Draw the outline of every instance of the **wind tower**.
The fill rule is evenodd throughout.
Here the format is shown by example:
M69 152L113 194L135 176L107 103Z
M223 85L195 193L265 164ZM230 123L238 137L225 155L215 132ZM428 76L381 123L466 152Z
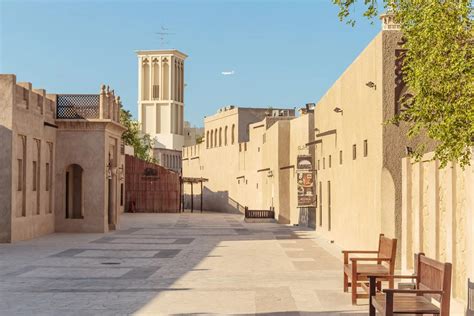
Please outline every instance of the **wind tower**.
M184 62L187 57L187 55L177 50L145 50L136 52L138 57L138 118L142 128L142 132L150 134L155 141L155 147L173 150L181 150L184 143Z

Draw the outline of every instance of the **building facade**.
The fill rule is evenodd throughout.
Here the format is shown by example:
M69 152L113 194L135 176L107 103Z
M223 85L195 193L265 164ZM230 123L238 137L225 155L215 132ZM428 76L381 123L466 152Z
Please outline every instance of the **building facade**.
M200 198L199 194L203 194L203 208L207 210L242 212L245 206L251 209L265 209L274 208L279 222L296 224L301 223L300 211L297 207L297 196L296 161L299 154L311 154L311 148L305 145L312 141L313 113L309 111L296 118L294 109L275 109L241 108L230 106L221 109L217 114L206 118L204 123L205 135L203 143L183 148L183 175L187 177L202 177L210 180L204 184L203 192L197 192L194 204L199 207ZM189 188L185 187L185 193L189 194ZM311 225L306 218L306 224Z
M157 161L159 165L177 173L181 173L182 165L182 155L181 151L174 150L170 149L160 148L153 148L153 156Z
M317 172L317 192L318 196L317 219L319 231L329 239L347 249L376 247L379 233L401 240L402 206L402 158L407 157L407 148L415 146L425 138L408 139L406 135L408 128L405 124L394 125L385 123L401 111L398 100L406 88L403 81L400 56L402 52L402 35L390 16L385 14L382 18L382 30L368 45L317 103L314 116L315 149ZM400 246L399 251L397 257L400 258Z
M55 98L41 89L32 89L31 83L17 83L14 75L0 75L0 149L0 201L0 242L8 242L32 238L54 232L55 222L54 212L55 190L54 180L55 170L56 135L55 120Z
M203 127L199 127L191 126L190 122L186 121L184 123L184 146L191 146L197 144L199 139L200 140L202 141L204 137L204 129Z
M119 200L124 189L123 179L124 163L121 142L121 135L125 128L119 123L120 99L103 86L99 94L91 95L61 95L47 94L43 89L33 89L31 83L17 83L15 75L0 75L0 142L5 150L0 151L0 197L3 202L0 208L0 242L8 242L29 239L53 232L106 232L116 228L118 221L118 214L124 210Z

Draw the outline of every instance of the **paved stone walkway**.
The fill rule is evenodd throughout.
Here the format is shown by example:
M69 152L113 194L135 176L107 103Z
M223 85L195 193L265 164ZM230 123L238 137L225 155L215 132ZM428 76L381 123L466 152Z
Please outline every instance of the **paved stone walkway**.
M350 294L342 292L342 265L339 255L313 232L305 229L275 224L257 224L243 223L242 216L231 214L186 214L126 214L121 217L121 230L108 234L54 234L31 241L0 245L0 315L164 315L195 314L270 315L367 315L367 305L354 308L350 303Z

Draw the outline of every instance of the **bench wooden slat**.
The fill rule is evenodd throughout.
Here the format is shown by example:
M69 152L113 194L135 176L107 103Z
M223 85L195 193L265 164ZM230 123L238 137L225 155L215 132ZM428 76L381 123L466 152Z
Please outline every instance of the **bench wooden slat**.
M375 275L378 276L388 276L389 274L389 269L386 267L380 264L357 264L357 274L361 276ZM345 264L344 267L345 272L349 275L352 276L352 264Z
M440 309L430 302L427 298L423 296L405 295L395 295L394 298L393 309L393 313L408 314L440 314ZM372 297L372 303L377 310L382 311L385 309L386 303L386 299L385 295L377 295Z

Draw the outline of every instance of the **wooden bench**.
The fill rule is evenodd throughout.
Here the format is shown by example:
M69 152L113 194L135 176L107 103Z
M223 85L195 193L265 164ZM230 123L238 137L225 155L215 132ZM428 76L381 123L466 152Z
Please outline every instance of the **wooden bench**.
M369 290L367 282L370 274L378 277L377 285L380 290L381 286L381 281L389 281L389 288L393 288L393 278L388 277L394 273L395 261L396 254L397 240L388 238L381 234L380 233L378 250L358 250L354 251L344 250L342 252L344 256L344 292L348 292L348 287L351 286L352 296L352 304L355 305L358 298L369 298ZM358 257L350 257L351 254L374 254L377 256L368 258ZM365 293L357 293L357 287L362 287Z
M266 219L273 219L275 216L274 208L272 207L271 206L269 210L251 210L247 208L249 207L245 207L245 218L256 219L261 219L259 218Z
M376 289L378 276L369 276L370 287L369 316L375 316L377 311L383 315L406 314L428 314L444 316L449 316L450 304L451 274L452 267L450 263L444 263L431 259L421 253L417 256L416 265L416 275L395 275L391 278L398 279L415 279L416 289L383 289L383 294L377 294ZM439 302L439 307L432 303L432 299Z

